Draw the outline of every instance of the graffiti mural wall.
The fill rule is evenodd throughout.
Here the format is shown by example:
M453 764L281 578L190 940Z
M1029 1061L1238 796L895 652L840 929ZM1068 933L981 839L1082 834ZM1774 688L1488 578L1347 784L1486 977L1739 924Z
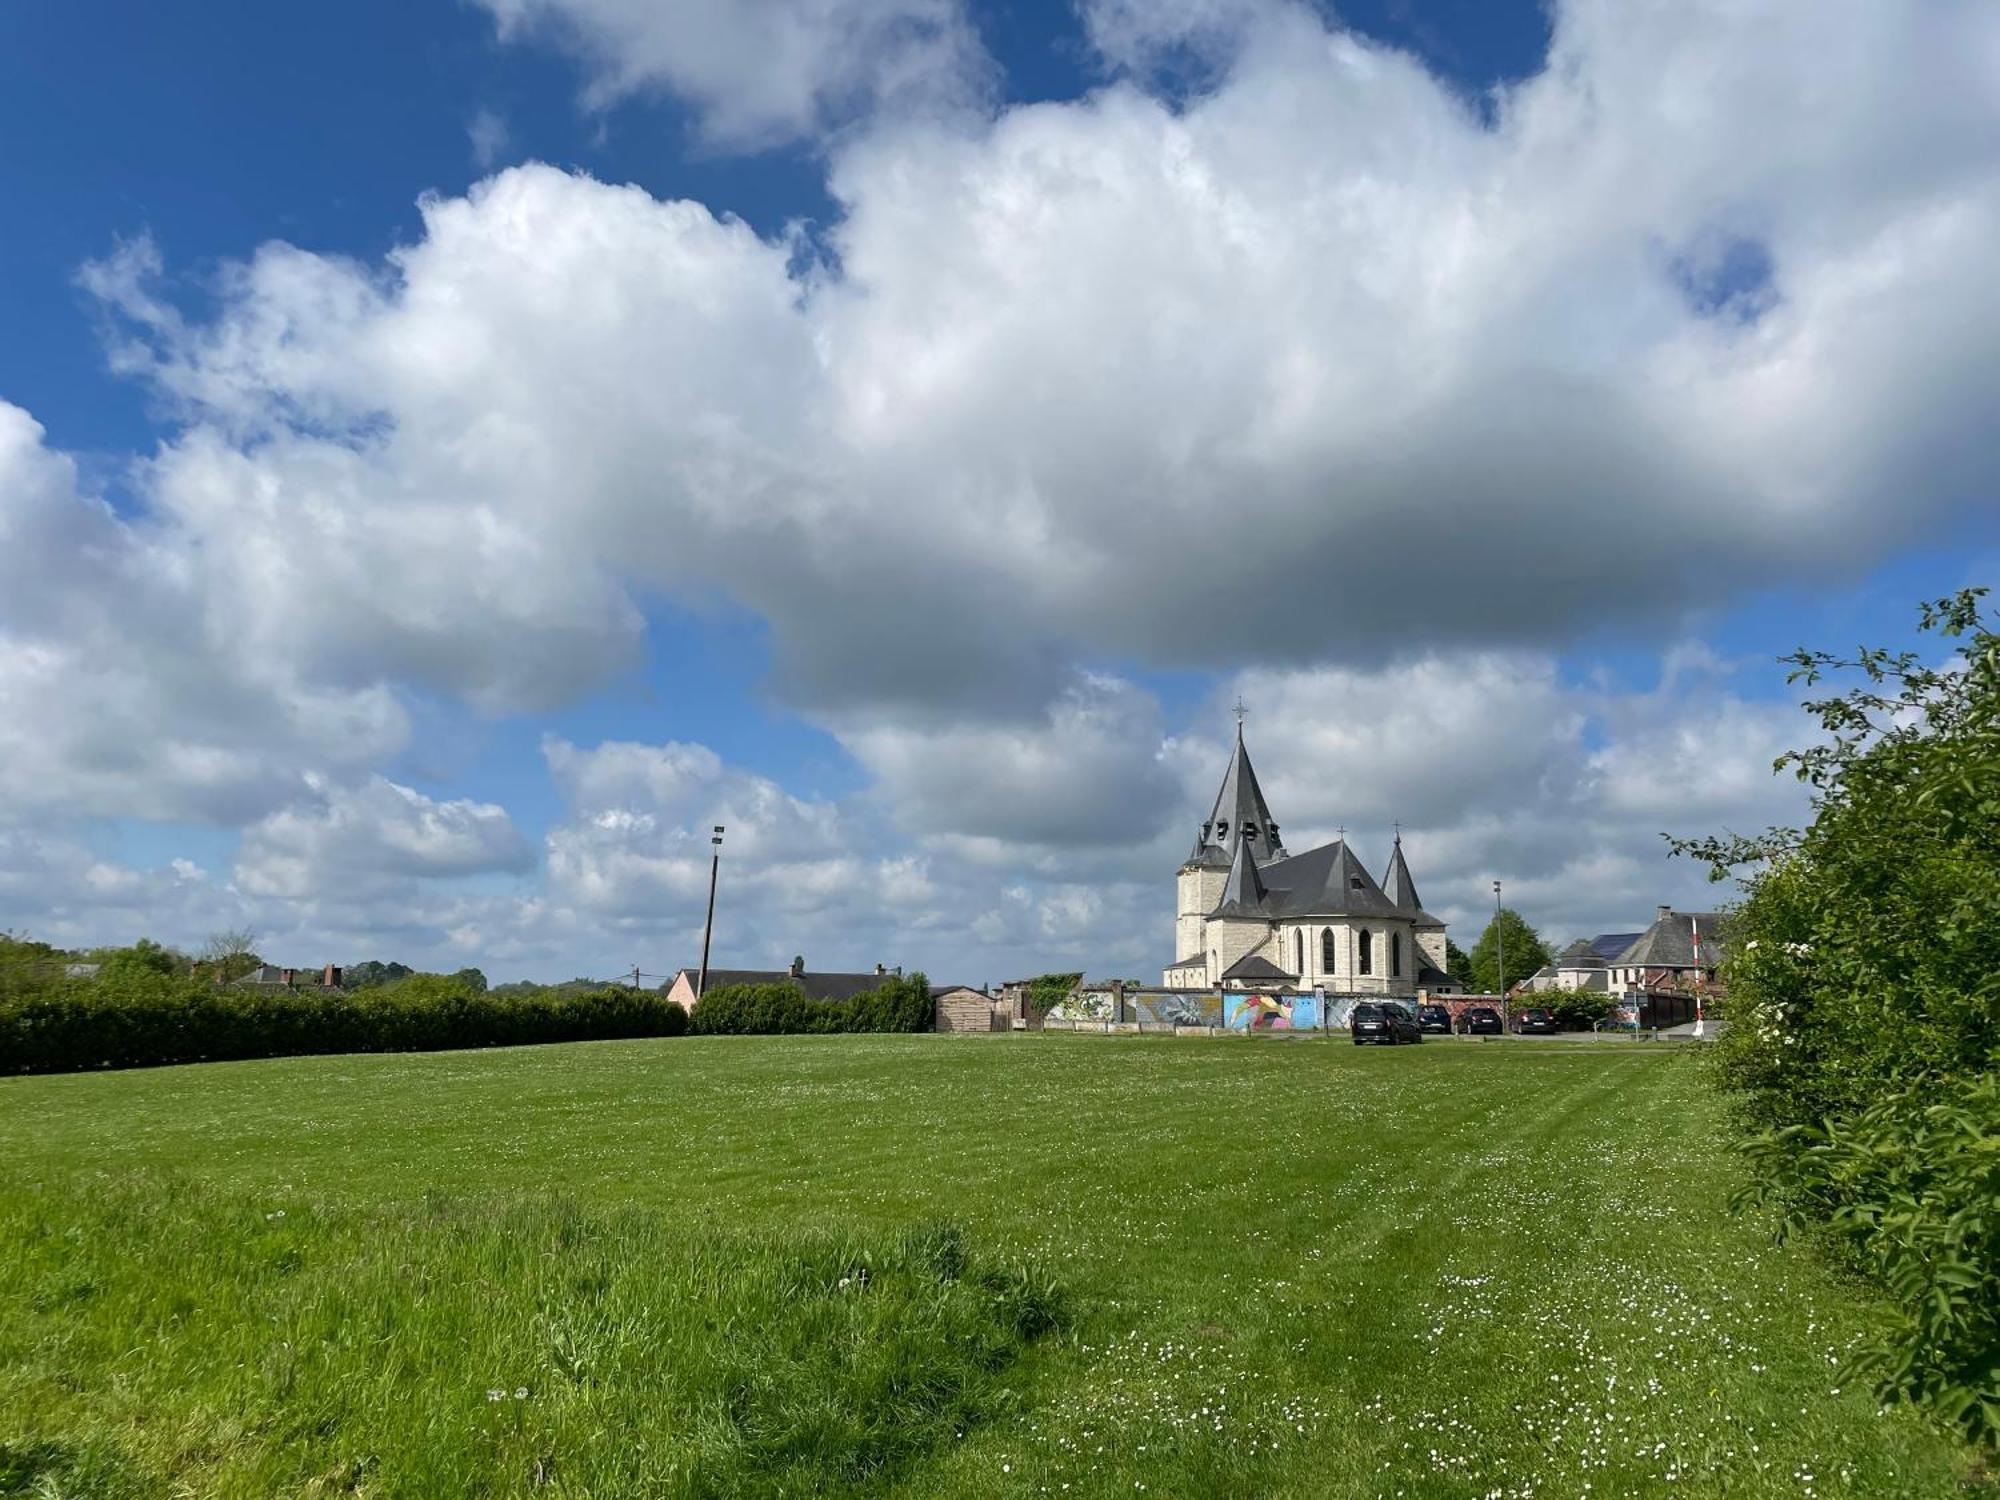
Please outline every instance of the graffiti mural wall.
M1317 995L1266 995L1247 993L1226 994L1226 1026L1233 1030L1290 1030L1317 1029L1321 1024L1321 1002Z
M1126 1001L1132 1017L1143 1025L1207 1026L1223 1024L1223 996L1215 993L1175 992L1140 992L1127 994Z

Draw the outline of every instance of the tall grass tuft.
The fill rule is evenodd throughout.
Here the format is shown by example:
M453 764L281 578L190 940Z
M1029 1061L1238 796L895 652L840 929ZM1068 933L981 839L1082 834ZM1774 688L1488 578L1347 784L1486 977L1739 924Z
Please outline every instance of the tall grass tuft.
M1034 1342L1064 1323L1064 1297L1044 1276L983 1261L954 1225L880 1239L810 1232L688 1235L654 1212L595 1213L555 1198L525 1205L438 1198L413 1207L360 1211L316 1205L285 1193L250 1201L157 1175L0 1184L0 1416L0 1493L408 1496L547 1493L688 1496L837 1493L870 1486L1011 1407L1010 1370Z

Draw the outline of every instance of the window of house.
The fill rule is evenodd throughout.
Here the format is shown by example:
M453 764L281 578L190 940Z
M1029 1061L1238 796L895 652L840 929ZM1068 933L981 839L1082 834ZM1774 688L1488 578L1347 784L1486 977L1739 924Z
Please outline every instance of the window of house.
M1372 934L1368 929L1362 929L1358 937L1358 974L1369 975L1373 973Z
M1295 932L1295 968L1300 977L1304 977L1305 969L1305 939L1303 929Z
M1324 972L1330 975L1336 972L1336 946L1333 932L1330 927L1323 929L1321 936L1321 946L1322 968Z
M1400 933L1392 933L1390 941L1391 967L1391 976L1400 977L1402 972L1402 945Z

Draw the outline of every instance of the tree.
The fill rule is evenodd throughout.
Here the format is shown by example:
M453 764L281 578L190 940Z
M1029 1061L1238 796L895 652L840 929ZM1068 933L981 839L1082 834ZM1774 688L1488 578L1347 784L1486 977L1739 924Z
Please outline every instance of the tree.
M400 963L369 960L348 967L343 974L343 986L350 991L371 988L405 978L415 972L411 967Z
M473 993L484 993L489 988L486 977L481 970L475 967L465 967L450 976Z
M221 931L211 935L204 945L199 960L210 978L224 984L239 979L258 968L262 961L255 951L256 935L247 929Z
M1468 989L1476 989L1471 956L1454 941L1447 937L1446 943L1447 957L1447 973L1450 978Z
M1479 993L1499 993L1533 974L1550 961L1550 950L1538 933L1512 908L1503 908L1495 919L1489 922L1470 955L1475 990ZM1502 977L1497 971L1500 932L1504 932L1505 973Z

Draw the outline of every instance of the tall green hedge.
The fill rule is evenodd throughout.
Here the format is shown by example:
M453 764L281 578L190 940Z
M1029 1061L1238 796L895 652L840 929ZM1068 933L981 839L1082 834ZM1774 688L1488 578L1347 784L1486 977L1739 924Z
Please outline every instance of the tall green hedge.
M456 976L418 974L351 994L307 988L222 986L169 971L138 950L126 950L88 978L63 978L59 966L16 967L0 980L0 1073L37 1073L305 1054L437 1050L571 1041L683 1035L688 1028L687 1012L658 993L610 986L588 995L553 993L499 997L477 990Z
M926 975L916 973L905 976L887 976L879 987L843 1001L810 999L795 982L723 986L705 994L693 1012L692 1029L696 1035L807 1034L870 1032L925 1032L934 1028L934 1008Z
M1731 929L1729 1023L1714 1058L1745 1127L1756 1197L1782 1208L1790 1224L1812 1226L1888 1289L1901 1320L1857 1361L1883 1397L1917 1401L1986 1443L2000 1445L2000 985L2000 622L1984 617L1976 590L1924 607L1922 624L1957 645L1954 660L1932 666L1913 653L1864 650L1851 660L1805 650L1792 657L1794 679L1812 686L1833 675L1859 677L1858 686L1807 705L1823 731L1817 744L1780 760L1813 789L1815 818L1809 829L1689 844L1721 873L1748 864L1756 870Z

